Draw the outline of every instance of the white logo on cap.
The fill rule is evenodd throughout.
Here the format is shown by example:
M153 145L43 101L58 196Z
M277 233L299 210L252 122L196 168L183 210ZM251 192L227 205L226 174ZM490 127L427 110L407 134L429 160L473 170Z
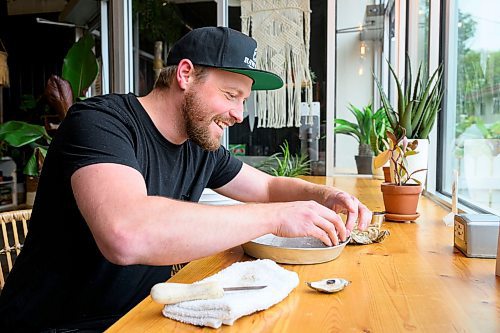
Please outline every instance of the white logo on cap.
M244 58L244 63L248 65L249 68L255 69L256 67L257 47L254 51L253 55L253 59L250 59L247 57Z

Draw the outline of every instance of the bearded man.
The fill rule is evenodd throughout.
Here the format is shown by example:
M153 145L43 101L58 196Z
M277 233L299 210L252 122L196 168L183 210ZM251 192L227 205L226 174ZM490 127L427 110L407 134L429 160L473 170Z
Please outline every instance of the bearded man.
M224 129L243 120L243 103L252 90L281 88L283 82L277 75L255 69L256 41L235 30L219 27L207 27L193 30L178 41L168 55L167 64L151 92L143 97L113 94L91 98L72 106L51 144L44 165L25 245L10 274L0 297L0 332L45 331L103 331L148 295L152 286L169 278L172 265L212 255L269 233L285 237L314 236L330 246L346 240L356 221L363 230L371 217L371 212L354 197L335 188L311 184L302 180L269 176L237 160L219 143ZM210 206L197 203L205 187L237 200L251 203L235 206ZM340 212L350 214L346 225L339 216Z

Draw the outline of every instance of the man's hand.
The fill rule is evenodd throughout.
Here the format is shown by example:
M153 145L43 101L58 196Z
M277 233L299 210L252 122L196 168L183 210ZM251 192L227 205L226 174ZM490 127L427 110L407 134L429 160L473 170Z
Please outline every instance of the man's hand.
M346 192L331 188L331 193L328 193L325 205L337 213L342 213L347 215L346 229L349 236L355 225L357 220L359 230L365 230L371 221L372 216L372 212L354 196Z
M279 223L273 234L282 237L304 237L306 236L318 238L325 244L329 246L338 245L339 239L344 242L348 236L343 220L334 211L314 201L295 201L297 202L280 203L272 204L268 207L273 207L276 211Z

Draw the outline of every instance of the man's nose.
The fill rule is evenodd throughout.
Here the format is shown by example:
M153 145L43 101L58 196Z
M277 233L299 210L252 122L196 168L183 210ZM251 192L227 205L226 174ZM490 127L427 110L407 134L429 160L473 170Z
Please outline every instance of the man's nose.
M243 101L239 106L231 110L230 115L234 118L236 123L241 123L243 120L243 109L244 111Z

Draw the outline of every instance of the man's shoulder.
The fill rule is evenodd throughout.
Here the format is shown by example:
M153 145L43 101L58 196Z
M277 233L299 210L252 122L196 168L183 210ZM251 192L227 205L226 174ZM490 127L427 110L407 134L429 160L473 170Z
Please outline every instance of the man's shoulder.
M130 108L130 102L137 98L132 94L117 94L113 93L104 95L94 96L78 102L71 107L74 109L98 109L96 110L117 109Z

